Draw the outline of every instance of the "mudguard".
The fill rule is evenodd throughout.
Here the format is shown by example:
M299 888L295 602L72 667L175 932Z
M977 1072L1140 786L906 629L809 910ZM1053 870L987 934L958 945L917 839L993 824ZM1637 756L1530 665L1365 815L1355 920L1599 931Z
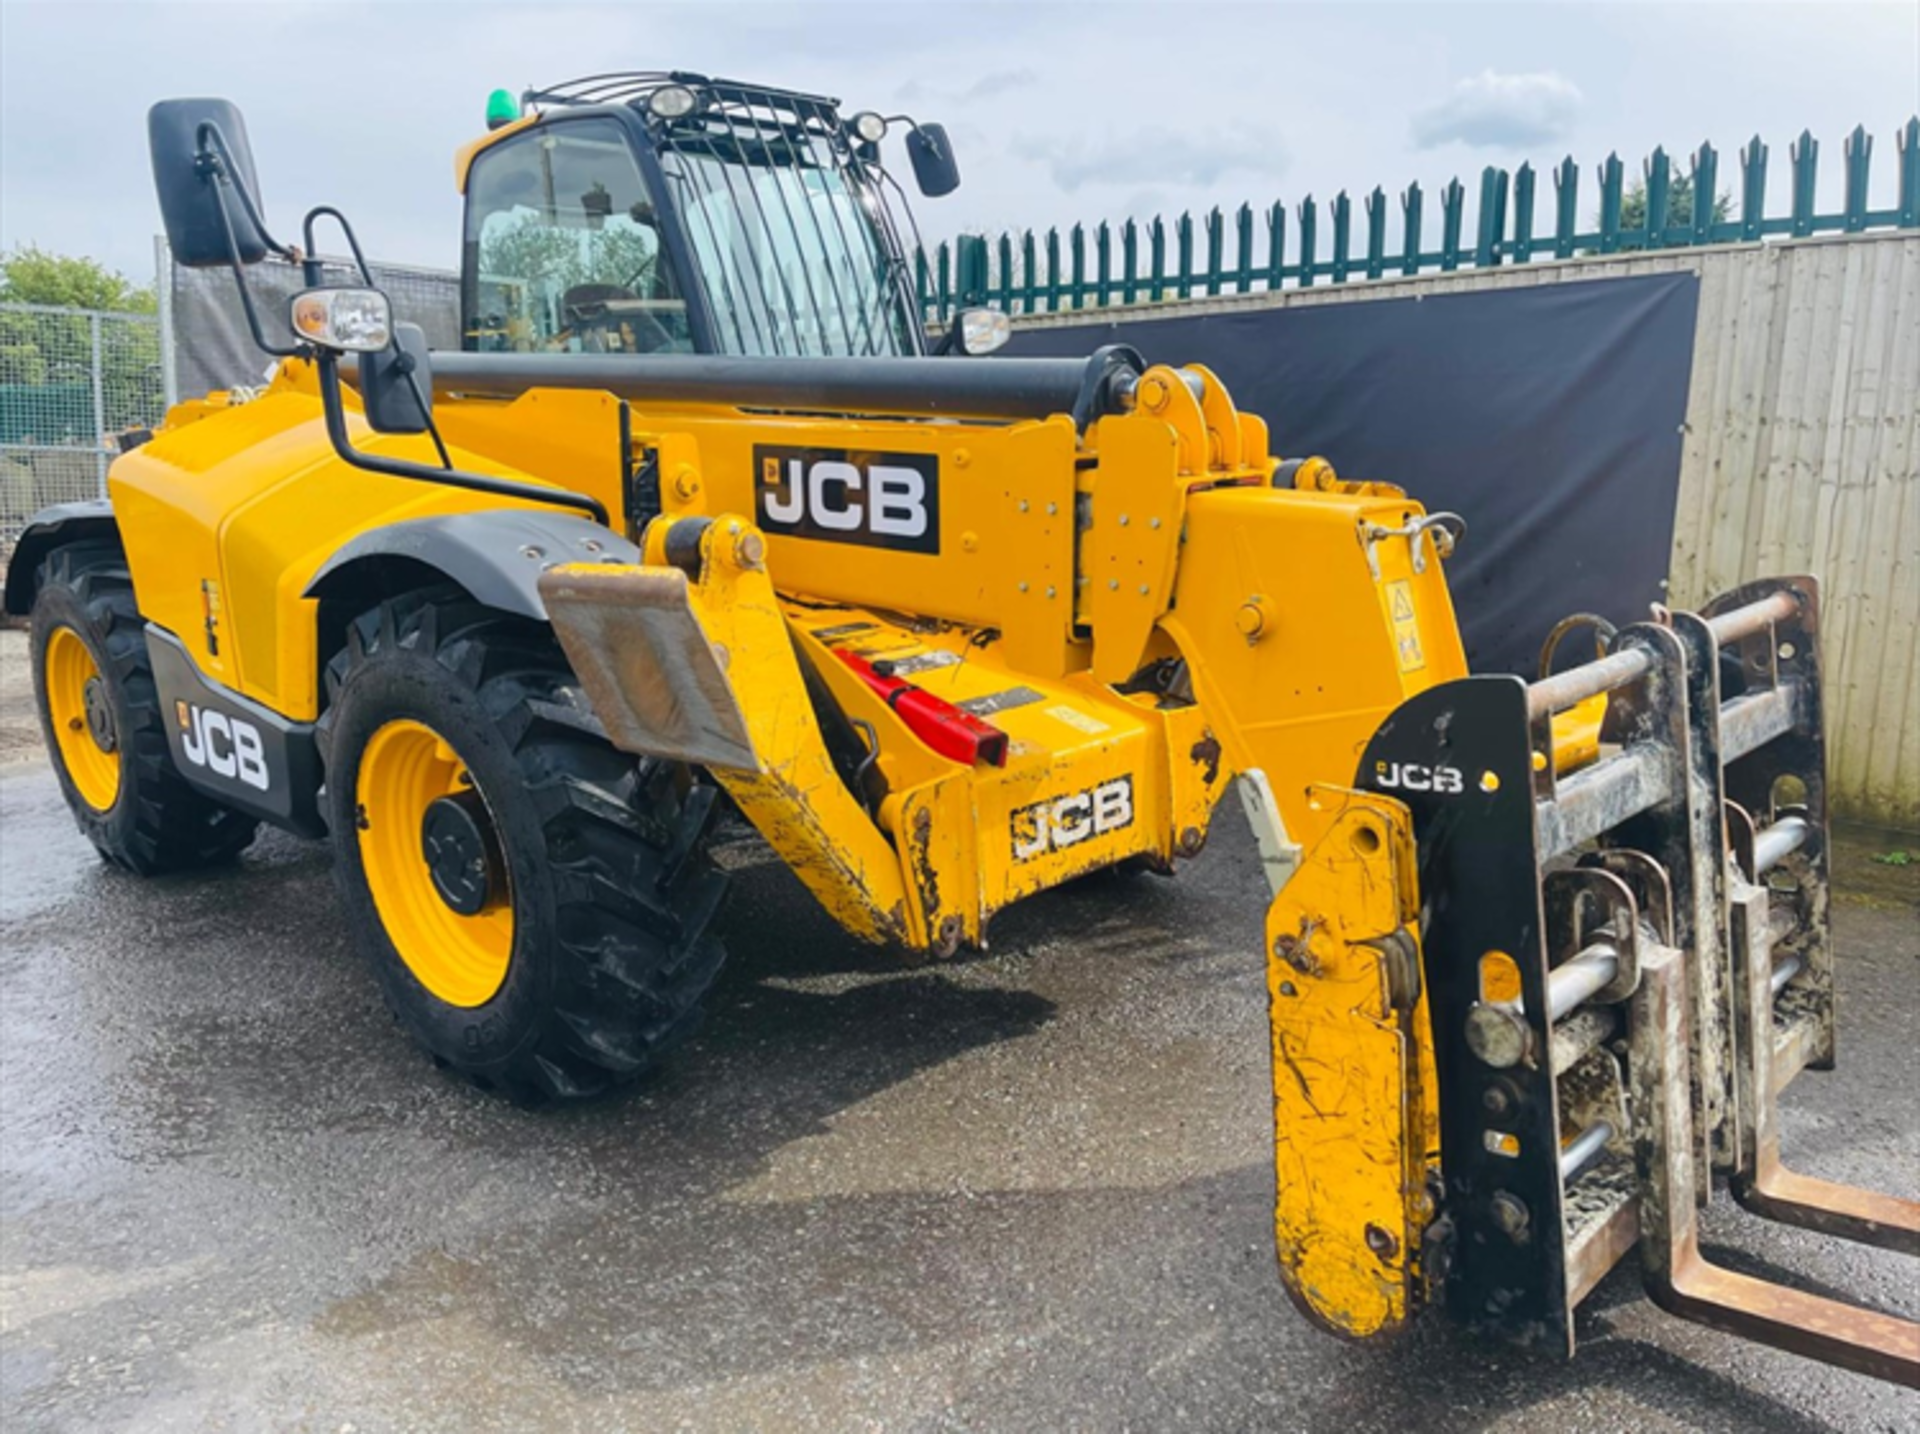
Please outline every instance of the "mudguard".
M542 572L562 564L603 563L630 565L641 562L640 549L623 537L585 518L534 509L504 508L403 521L365 532L343 546L320 568L305 590L305 596L326 599L362 598L371 604L393 589L389 578L397 570L417 577L432 572L458 585L484 605L544 622L549 618L537 584Z
M118 534L110 501L103 498L57 504L37 511L27 523L8 562L5 584L5 612L23 616L32 608L38 566L49 551L68 542L82 539L111 538Z

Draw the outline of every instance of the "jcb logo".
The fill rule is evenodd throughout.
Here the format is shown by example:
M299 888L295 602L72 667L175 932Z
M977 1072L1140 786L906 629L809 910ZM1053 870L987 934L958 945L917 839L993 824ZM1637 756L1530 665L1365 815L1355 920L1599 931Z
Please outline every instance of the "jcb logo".
M1093 788L1020 808L1012 815L1012 847L1015 861L1026 861L1132 825L1134 814L1131 776L1122 776Z
M939 553L938 494L938 459L928 454L871 452L755 445L756 510L759 523L769 533L931 554Z
M248 720L177 700L175 707L183 752L188 761L220 777L234 779L264 792L270 787L270 775L259 729Z
M1376 781L1382 788L1441 794L1457 794L1464 790L1463 774L1459 769L1448 766L1428 766L1423 764L1376 761Z

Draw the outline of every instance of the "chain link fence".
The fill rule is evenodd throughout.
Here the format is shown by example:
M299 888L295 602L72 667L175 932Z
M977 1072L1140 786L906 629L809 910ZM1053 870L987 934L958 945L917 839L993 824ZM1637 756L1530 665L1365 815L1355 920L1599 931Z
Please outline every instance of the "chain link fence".
M0 547L11 546L29 515L48 504L102 496L108 464L120 447L118 435L157 424L166 409L167 379L159 320L153 315L0 304Z

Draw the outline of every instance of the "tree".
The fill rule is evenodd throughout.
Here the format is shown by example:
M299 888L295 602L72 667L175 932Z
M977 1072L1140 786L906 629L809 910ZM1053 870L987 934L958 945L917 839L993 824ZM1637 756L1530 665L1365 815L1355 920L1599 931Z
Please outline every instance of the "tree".
M1694 192L1692 176L1676 173L1671 176L1668 189L1667 226L1671 228L1688 228L1694 223ZM1644 230L1647 222L1647 191L1644 179L1636 179L1626 189L1622 197L1620 225L1623 231ZM1729 221L1731 191L1723 191L1714 198L1711 219L1716 224Z
M0 302L147 314L155 313L158 305L152 285L137 285L91 258L50 253L32 245L24 245L0 258Z
M94 445L107 434L158 420L163 392L158 333L153 322L102 320L98 326L101 412L96 426L93 383L95 326L86 311L148 316L157 312L156 292L88 258L55 254L27 244L0 256L0 305L23 304L75 311L63 313L0 310L0 385L11 389L0 408L0 442Z

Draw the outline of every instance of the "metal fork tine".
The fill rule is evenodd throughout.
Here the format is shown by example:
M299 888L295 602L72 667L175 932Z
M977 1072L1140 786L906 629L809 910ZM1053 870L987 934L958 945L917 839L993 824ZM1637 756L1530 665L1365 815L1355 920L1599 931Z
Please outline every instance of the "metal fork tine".
M1679 953L1662 949L1642 964L1642 984L1634 998L1632 1051L1634 1146L1642 1184L1640 1223L1644 1279L1655 1302L1672 1314L1771 1346L1913 1388L1920 1388L1920 1325L1732 1272L1709 1263L1699 1250L1691 1165L1693 1150L1686 965Z

